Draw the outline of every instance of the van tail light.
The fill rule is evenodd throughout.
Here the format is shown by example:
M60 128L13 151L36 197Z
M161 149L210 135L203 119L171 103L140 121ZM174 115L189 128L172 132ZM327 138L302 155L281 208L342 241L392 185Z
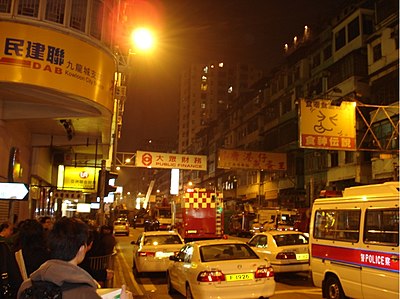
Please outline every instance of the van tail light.
M155 256L155 252L139 252L139 256L142 257L153 257Z
M293 252L281 252L277 254L276 259L282 259L280 260L287 259L296 259L296 254Z
M199 273L197 277L197 281L202 282L216 282L225 281L225 276L221 271L217 270L215 271L203 271Z
M274 277L274 271L272 267L260 267L256 270L255 274L255 278L265 278Z

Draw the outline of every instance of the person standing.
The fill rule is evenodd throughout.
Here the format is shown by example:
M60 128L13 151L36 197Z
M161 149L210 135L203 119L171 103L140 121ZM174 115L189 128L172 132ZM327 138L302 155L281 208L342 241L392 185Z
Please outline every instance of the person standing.
M13 233L13 226L9 221L5 221L0 224L0 241L5 242L11 249L13 246L13 241L12 237Z
M1 279L0 283L2 287L2 293L6 288L9 295L7 298L16 298L17 291L21 284L23 280L18 265L16 261L15 256L12 251L12 244L8 244L7 241L11 240L11 237L13 232L13 228L11 222L3 222L0 226L0 271ZM0 298L1 298L3 294L0 294Z
M27 275L29 275L36 270L46 261L50 259L50 253L46 245L43 226L37 220L33 219L27 219L20 225L19 230L19 244L16 244L16 251L22 250L22 257L23 257Z
M26 289L30 288L35 281L48 281L62 288L62 299L100 299L101 297L97 292L98 284L87 271L78 266L84 259L87 249L89 230L87 225L81 219L63 217L55 223L48 237L48 246L50 250L51 259L42 264L40 268L31 274L30 278L24 281L18 291L18 298L24 298ZM121 299L128 298L132 298L132 294L124 291L124 285L121 294Z

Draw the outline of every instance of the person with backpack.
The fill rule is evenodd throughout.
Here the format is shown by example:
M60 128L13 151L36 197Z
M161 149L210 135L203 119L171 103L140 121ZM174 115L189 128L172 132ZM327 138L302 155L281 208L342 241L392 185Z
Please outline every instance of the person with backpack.
M23 282L19 289L17 298L22 299L34 298L47 299L53 298L74 299L97 299L102 297L97 294L98 283L90 276L91 275L77 265L84 259L86 253L88 234L88 227L81 219L64 217L55 223L53 228L50 232L48 238L48 246L50 250L50 259L41 265L37 270L32 273L28 279Z

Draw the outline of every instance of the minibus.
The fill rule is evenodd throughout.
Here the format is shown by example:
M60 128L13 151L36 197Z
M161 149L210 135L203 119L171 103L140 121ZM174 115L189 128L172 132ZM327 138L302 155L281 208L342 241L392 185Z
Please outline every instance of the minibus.
M316 199L313 203L310 224L310 266L314 285L322 288L323 298L353 298L374 299L378 298L393 299L399 299L399 182L385 182L387 183L346 188L342 197Z

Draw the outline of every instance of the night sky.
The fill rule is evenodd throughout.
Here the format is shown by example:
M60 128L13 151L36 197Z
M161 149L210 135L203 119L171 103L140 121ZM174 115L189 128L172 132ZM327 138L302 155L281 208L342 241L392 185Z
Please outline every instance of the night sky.
M153 1L134 0L136 9L131 20L133 24L150 26L157 30L158 46L151 55L135 55L132 60L132 68L128 88L128 96L123 119L122 136L118 145L118 152L132 152L142 149L145 142L151 139L155 147L157 142L173 141L177 140L179 89L180 73L193 63L206 63L212 61L222 61L226 63L251 63L266 71L278 66L283 60L283 48L285 43L291 44L295 35L301 36L306 24L312 29L323 27L335 11L348 1L334 0L175 0Z

